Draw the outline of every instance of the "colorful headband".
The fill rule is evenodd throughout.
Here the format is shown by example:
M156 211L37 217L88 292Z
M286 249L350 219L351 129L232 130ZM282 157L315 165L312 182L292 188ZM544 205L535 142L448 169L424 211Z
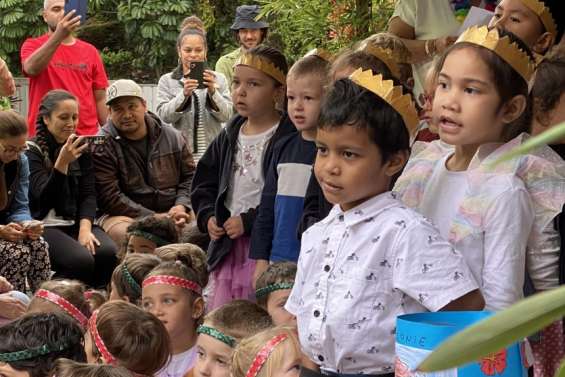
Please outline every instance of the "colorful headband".
M92 290L87 290L89 291L85 291L83 295L86 300L90 300L93 297L94 293Z
M399 78L401 77L401 72L396 60L393 55L393 51L389 49L381 48L383 47L374 46L369 43L368 42L362 50L369 54L374 56L378 59L382 61L389 69L394 77Z
M205 334L210 336L224 343L229 346L229 347L234 348L236 344L236 340L232 337L223 333L216 329L208 326L202 325L200 325L197 329L197 333L200 334Z
M167 285L176 286L190 290L200 295L202 291L202 289L199 284L189 280L175 276L167 275L157 275L149 277L144 280L142 285L144 288L150 285L159 284L163 284Z
M268 75L274 79L281 84L284 85L286 84L286 75L278 68L271 62L264 58L248 53L244 53L239 59L235 65L244 65L252 67L259 70L264 73Z
M0 361L5 363L32 359L41 356L49 354L53 352L59 352L64 350L68 348L69 344L67 342L63 342L58 345L52 348L47 345L43 345L39 347L25 350L7 353L0 353Z
M403 90L402 86L394 86L393 80L383 80L382 74L373 75L371 70L364 71L360 68L348 77L356 84L372 92L384 100L398 112L401 116L410 135L413 136L419 123L418 113L410 94L403 94Z
M99 334L96 323L98 311L95 311L92 315L89 321L89 331L93 340L103 359L106 364L114 365L117 361L115 357L110 353L102 339Z
M536 0L521 0L523 4L527 6L531 10L539 17L547 32L552 33L555 37L557 34L557 26L555 20L552 15L550 9L542 1Z
M256 298L259 298L266 295L278 290L292 289L294 284L295 283L289 282L285 282L287 283L280 283L270 284L262 288L256 290Z
M256 377L274 349L278 345L282 342L287 339L287 334L281 334L271 339L257 354L254 359L249 369L246 374L246 377Z
M141 287L131 274L128 269L126 264L125 261L122 265L122 272L125 279L128 284L133 290L136 294L141 295L142 293L142 289Z
M530 58L526 52L521 49L516 43L511 42L508 36L500 38L498 30L495 28L489 30L487 26L480 27L474 26L465 31L457 40L455 44L466 42L481 46L492 51L501 58L523 77L526 82L529 82L534 72L535 68L534 62Z
M129 233L130 236L136 236L141 237L153 242L158 246L156 247L164 246L169 244L171 243L151 233L140 230L134 230L130 232Z
M88 318L75 306L67 300L57 294L44 289L40 289L35 293L35 297L41 298L46 300L56 305L62 309L80 323L80 324L85 329L88 323Z

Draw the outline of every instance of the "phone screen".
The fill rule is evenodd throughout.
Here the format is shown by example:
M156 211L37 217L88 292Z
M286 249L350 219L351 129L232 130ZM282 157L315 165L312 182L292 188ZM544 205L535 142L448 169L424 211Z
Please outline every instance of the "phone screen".
M198 62L190 62L190 71L188 75L189 78L192 79L197 80L199 84L197 89L205 89L206 87L203 76L205 67L205 63L204 61L200 61Z
M74 9L75 11L75 16L81 15L81 25L82 23L83 25L86 20L87 16L88 4L88 0L66 0L65 3L65 15L69 12Z

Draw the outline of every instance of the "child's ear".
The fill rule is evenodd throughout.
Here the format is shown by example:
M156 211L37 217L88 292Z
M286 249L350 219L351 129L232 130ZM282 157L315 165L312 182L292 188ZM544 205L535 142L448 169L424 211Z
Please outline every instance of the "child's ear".
M385 165L385 172L387 176L392 177L400 171L402 170L408 159L409 155L409 150L401 150L391 155Z
M192 307L192 318L196 320L202 317L204 313L205 305L204 301L202 297L197 297L194 301Z
M511 123L520 117L525 110L527 105L527 100L526 96L522 95L517 95L508 101L503 107L502 121L507 124Z
M554 43L554 37L551 33L547 32L546 32L540 36L536 42L532 47L532 50L537 53L541 55L544 55Z

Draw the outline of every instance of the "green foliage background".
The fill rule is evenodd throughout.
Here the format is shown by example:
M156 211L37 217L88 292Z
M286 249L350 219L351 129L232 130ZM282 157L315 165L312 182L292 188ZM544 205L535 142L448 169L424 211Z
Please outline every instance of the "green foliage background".
M156 82L160 76L174 67L177 61L175 46L179 25L185 17L195 14L203 19L206 25L209 48L209 59L211 67L220 56L237 47L229 28L233 21L235 9L238 5L254 3L246 0L89 0L89 17L78 33L79 37L94 44L101 52L108 73L111 78L129 77L141 82ZM324 47L334 52L375 32L383 30L394 6L394 0L257 0L263 7L263 13L272 24L267 43L283 50L291 63L314 47ZM40 35L47 30L41 15L44 0L0 0L0 56L6 59L13 73L20 77L19 47L27 37Z

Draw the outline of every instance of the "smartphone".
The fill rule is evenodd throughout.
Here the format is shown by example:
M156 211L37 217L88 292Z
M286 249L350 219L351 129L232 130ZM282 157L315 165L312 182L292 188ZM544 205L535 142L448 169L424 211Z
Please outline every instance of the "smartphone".
M43 224L43 222L38 220L31 220L23 223L22 224L23 228L26 229L32 229L37 227Z
M85 136L84 139L89 145L93 145L95 146L104 144L106 140L106 136L102 135L94 135L90 136Z
M82 23L83 25L86 20L87 16L88 4L88 0L66 0L65 2L65 6L64 10L66 14L72 10L75 10L75 16L81 16L81 25Z
M203 76L205 68L205 63L207 62L201 61L197 61L193 62L190 62L190 71L188 75L188 78L193 79L198 81L198 89L203 89L207 88L205 84L204 85L204 80Z

